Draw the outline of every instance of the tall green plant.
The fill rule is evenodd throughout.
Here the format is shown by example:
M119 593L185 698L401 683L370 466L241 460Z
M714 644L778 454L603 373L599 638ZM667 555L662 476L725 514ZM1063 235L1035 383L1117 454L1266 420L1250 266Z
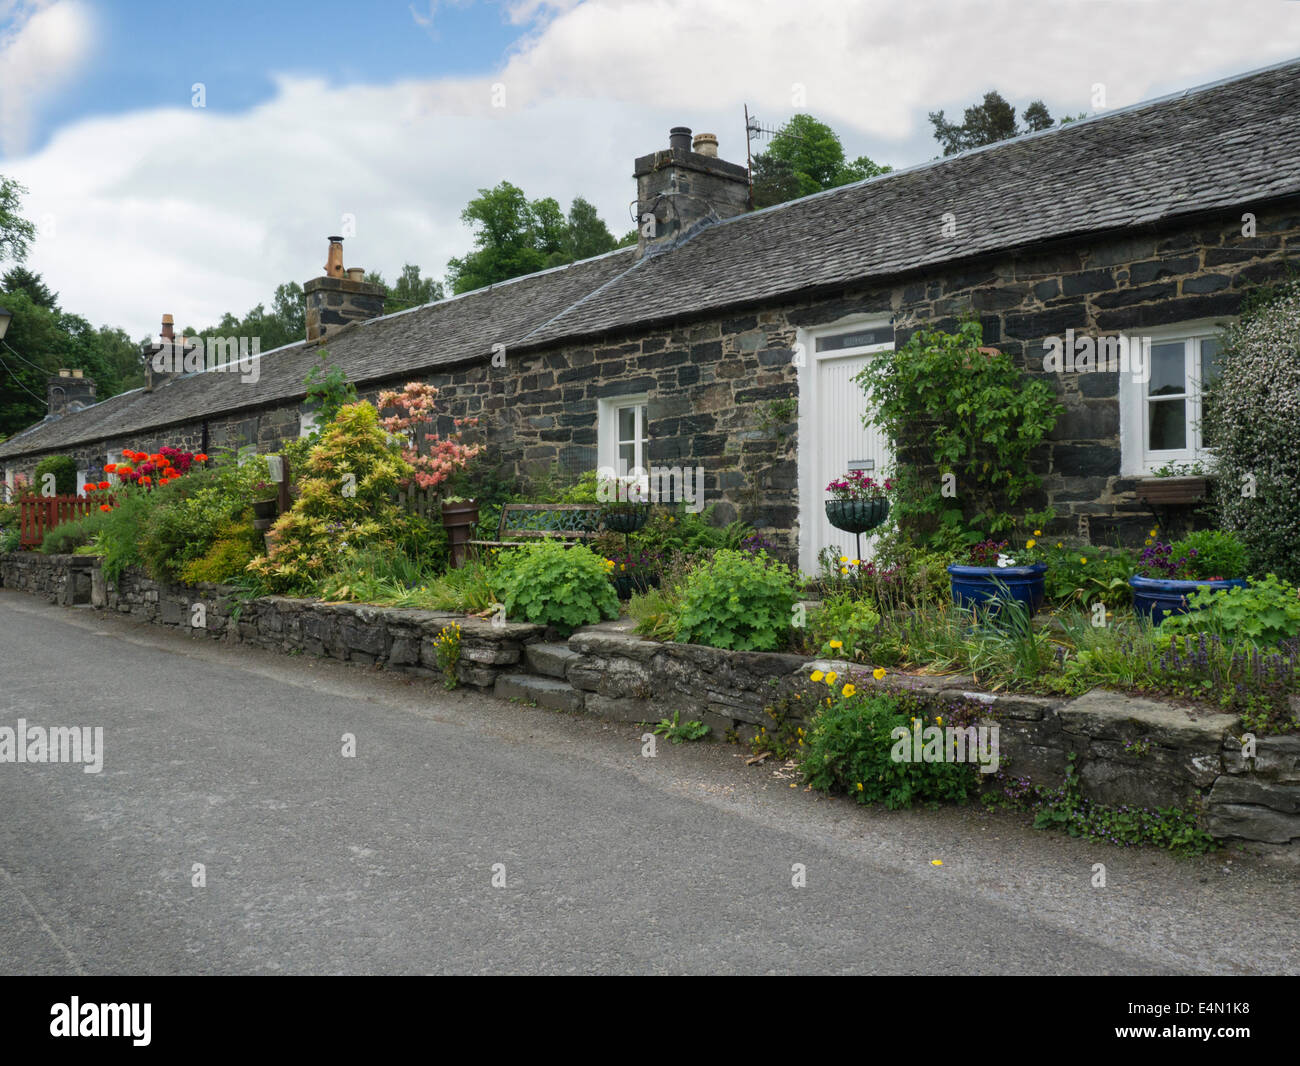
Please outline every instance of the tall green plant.
M956 333L918 329L899 349L870 361L855 379L867 394L868 410L864 423L882 429L898 449L900 490L895 507L899 522L925 531L964 522L989 535L1009 531L1014 523L1006 513L1041 485L1029 459L1064 412L1046 381L1027 378L1006 353L982 348L982 329L977 321L967 320ZM943 492L946 474L955 494Z

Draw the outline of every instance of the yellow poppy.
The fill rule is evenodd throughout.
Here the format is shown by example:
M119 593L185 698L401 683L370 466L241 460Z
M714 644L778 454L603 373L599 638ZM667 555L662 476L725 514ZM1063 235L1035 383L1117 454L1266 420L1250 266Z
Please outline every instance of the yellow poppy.
M1030 538L1026 544L1026 548L1030 549L1034 547L1036 543L1036 539Z
M1040 530L1034 530L1034 535L1035 537L1040 536L1042 535Z
M1080 559L1080 563L1082 564L1086 564L1088 560L1086 558L1082 557Z
M845 697L852 697L856 692L855 686L851 683L845 685L842 691L842 695Z
M883 679L887 673L886 669L882 667L878 667L873 672L873 677L878 681Z
M843 645L842 641L837 640L833 640L829 642L829 646L834 649L841 649Z
M817 682L822 680L824 676L823 672L819 670L815 670L810 676L810 681Z
M833 686L838 676L835 671L826 672L825 679L825 683L829 686Z

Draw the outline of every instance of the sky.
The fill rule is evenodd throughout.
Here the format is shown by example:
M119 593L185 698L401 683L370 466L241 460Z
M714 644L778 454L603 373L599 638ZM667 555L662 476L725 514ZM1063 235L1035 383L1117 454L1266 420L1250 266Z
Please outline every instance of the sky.
M23 210L39 229L27 266L43 275L66 309L139 338L156 332L163 312L199 329L270 300L277 284L322 274L329 234L345 233L345 263L396 278L404 262L442 279L448 259L473 247L460 213L477 191L508 179L534 198L551 195L565 207L579 194L594 203L616 237L632 228L633 158L666 146L670 126L717 134L720 157L745 163L744 106L771 128L798 112L812 113L839 132L850 159L862 154L900 169L939 155L926 113L943 108L951 119L995 88L1018 107L1041 97L1054 115L1104 112L1300 56L1300 3L1283 0L882 0L350 0L221 0L0 0L0 172L28 187Z

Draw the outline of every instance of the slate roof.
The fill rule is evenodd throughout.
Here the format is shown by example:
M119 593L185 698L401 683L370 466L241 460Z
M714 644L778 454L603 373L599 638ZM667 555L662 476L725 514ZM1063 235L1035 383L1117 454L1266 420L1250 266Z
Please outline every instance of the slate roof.
M360 324L324 340L330 356L358 384L487 357L495 343L527 350L718 310L910 272L949 261L1300 193L1300 64L1299 60L860 182L708 226L669 250L637 261L631 248ZM303 343L263 355L259 383L245 385L235 373L179 377L148 394L138 389L53 421L42 422L0 445L0 459L299 398L317 346ZM957 238L941 235L945 211L956 216Z

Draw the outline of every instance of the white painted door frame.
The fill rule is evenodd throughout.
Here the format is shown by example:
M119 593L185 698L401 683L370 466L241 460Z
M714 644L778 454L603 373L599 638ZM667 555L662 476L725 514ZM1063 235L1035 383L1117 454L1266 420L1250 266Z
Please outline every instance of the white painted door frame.
M891 314L853 314L832 322L798 331L797 342L803 355L802 365L798 365L799 405L798 430L799 528L799 563L801 571L810 574L816 571L820 525L826 522L824 505L827 495L818 468L818 431L821 427L823 398L819 396L819 365L828 361L858 357L893 350L893 339L886 343L844 348L818 353L816 342L817 338L849 332L855 328L878 328L888 326L894 321ZM865 434L870 431L859 425L851 429ZM884 471L878 468L871 473L877 477Z

